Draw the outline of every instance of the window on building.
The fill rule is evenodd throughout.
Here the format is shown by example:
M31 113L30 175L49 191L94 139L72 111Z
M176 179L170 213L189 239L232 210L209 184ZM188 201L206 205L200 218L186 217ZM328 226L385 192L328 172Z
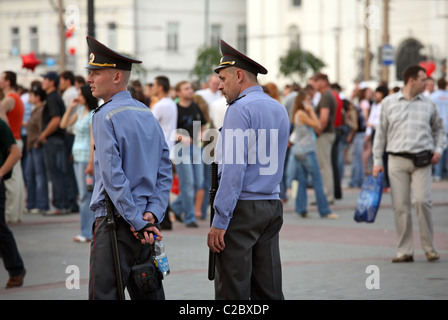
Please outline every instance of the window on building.
M300 35L299 28L295 25L291 25L288 30L288 35L289 39L290 49L296 49L300 48Z
M29 28L30 40L30 50L35 52L36 54L39 53L39 42L38 33L38 29L36 26L32 26Z
M179 39L179 23L177 22L168 22L167 37L167 50L171 52L177 52L179 47L178 43Z
M293 6L298 8L302 5L302 1L300 0L292 0L292 2Z
M111 22L107 24L107 40L108 46L113 48L117 48L118 44L118 38L117 25L115 22Z
M212 47L213 46L219 48L220 41L221 37L221 25L217 24L212 24L211 27L211 39L210 43Z
M19 27L12 27L11 30L11 54L15 56L17 56L19 55L21 51L20 44L20 31Z
M237 30L237 48L240 52L245 53L247 52L247 38L246 25L238 25Z

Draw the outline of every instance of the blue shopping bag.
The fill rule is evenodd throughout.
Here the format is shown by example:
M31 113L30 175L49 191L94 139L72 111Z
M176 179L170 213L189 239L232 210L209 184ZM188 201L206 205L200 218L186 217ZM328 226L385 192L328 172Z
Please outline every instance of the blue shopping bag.
M362 186L360 194L359 194L354 216L354 220L358 222L362 222L373 223L375 219L380 205L382 193L383 185L383 173L380 171L375 179L372 174L366 179Z

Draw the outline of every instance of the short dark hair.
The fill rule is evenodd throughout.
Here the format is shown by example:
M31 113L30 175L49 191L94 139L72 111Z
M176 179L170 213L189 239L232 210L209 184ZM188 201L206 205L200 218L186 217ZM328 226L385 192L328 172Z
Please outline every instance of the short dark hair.
M438 79L437 83L438 89L445 90L447 86L447 80L446 82L445 78L441 78L439 79Z
M378 86L375 91L378 92L382 93L383 97L383 98L387 96L389 92L389 90L387 86L383 85L379 86Z
M39 97L41 102L45 101L47 95L45 90L43 89L42 88L40 84L36 83L34 84L33 84L30 91L31 91L31 93Z
M69 80L72 85L74 85L75 80L75 76L74 76L73 72L69 71L63 71L60 75L60 77L65 78L63 79Z
M158 85L161 86L162 86L164 92L167 93L169 92L170 88L170 83L168 77L164 76L158 76L154 79L156 80Z
M75 76L75 82L77 82L81 84L85 84L86 82L85 78L83 76L79 75Z
M12 88L16 88L17 84L17 76L15 72L11 71L4 71L5 76L5 80L9 81Z
M327 75L319 72L320 73L316 73L312 78L314 81L323 80L327 83L329 84L329 80Z
M418 77L419 72L422 71L426 73L426 69L418 65L411 65L407 67L404 70L402 75L403 77L404 85L405 83L406 85L410 78L416 80Z

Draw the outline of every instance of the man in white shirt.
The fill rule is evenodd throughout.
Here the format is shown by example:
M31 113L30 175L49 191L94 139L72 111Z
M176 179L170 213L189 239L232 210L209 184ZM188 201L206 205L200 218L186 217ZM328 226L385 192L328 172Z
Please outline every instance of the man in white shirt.
M421 244L428 261L434 261L440 258L435 248L433 233L431 180L432 166L440 161L442 152L448 146L442 120L434 103L423 95L426 79L426 70L418 65L410 65L403 71L404 86L400 92L390 95L382 101L381 113L379 123L376 129L373 147L373 177L377 177L379 172L384 172L383 153L388 151L388 170L396 229L398 240L396 257L391 260L395 263L413 262L414 247L413 240L413 227L411 213L411 205L414 205L419 224Z
M67 166L68 180L67 184L68 188L69 208L72 212L79 212L79 207L77 201L78 190L73 166L72 155L72 148L74 141L75 134L74 130L73 125L66 127L66 141ZM67 110L72 101L78 97L78 91L75 85L75 78L74 74L70 71L65 71L59 74L59 88L62 92L62 99ZM75 107L71 113L70 116L77 112L77 107Z
M176 104L169 94L170 86L169 79L165 76L157 76L154 80L153 91L158 100L151 109L155 117L158 121L164 133L166 142L170 151L170 159L173 160L174 148L176 134L178 113ZM168 204L165 214L165 218L160 225L161 229L168 230L172 230L172 225L169 212L171 210Z
M206 101L210 109L211 106L214 101L219 100L222 96L222 94L220 90L218 90L219 82L219 77L215 74L214 74L209 77L208 83L208 87L205 89L200 90L196 91L196 94L201 95Z
M222 126L223 125L224 117L228 107L226 100L226 99L223 95L220 99L216 100L210 105L209 109L209 113L210 117L212 120L215 127L215 128L219 130Z
M165 135L165 139L167 143L170 150L170 156L172 153L172 147L174 146L175 138L175 134L177 126L177 108L176 104L173 100L169 95L170 86L169 79L165 76L159 76L155 78L153 87L154 93L159 99L154 105L152 109L153 114L159 122ZM170 138L173 133L173 139Z

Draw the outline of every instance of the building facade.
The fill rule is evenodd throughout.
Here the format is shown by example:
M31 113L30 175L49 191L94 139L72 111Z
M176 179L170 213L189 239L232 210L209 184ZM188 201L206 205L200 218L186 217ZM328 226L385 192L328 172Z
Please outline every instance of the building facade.
M381 72L383 62L382 47L385 42L393 48L394 62L389 66L387 80L389 84L400 83L401 73L406 65L424 60L433 61L437 67L431 77L437 78L446 75L446 61L448 57L448 1L402 0L283 0L276 1L265 0L247 0L248 53L271 71L265 77L264 81L275 81L280 84L288 83L292 79L286 79L279 74L279 57L284 56L291 47L298 46L302 49L310 52L324 61L327 65L322 71L328 74L331 81L340 83L343 87L348 88L356 81L366 80L373 85L382 79ZM369 53L370 69L367 78L365 76L366 46ZM385 27L385 11L388 12L388 22ZM388 40L384 40L384 33L388 34Z
M151 82L156 75L167 75L173 83L190 78L190 73L195 63L198 49L205 44L218 46L220 37L232 43L239 43L239 49L246 51L246 0L163 0L94 0L95 39L121 52L140 59L144 62L135 68L134 78L138 77L142 83ZM72 70L75 74L88 75L84 68L88 60L88 50L85 38L88 33L88 0L0 0L0 69L18 72L19 80L26 84L39 77L39 75L49 70L60 71L61 51L60 20L64 28L65 56L66 61L64 69ZM28 55L32 50L41 62L33 71L22 67L22 55ZM61 13L57 10L62 2Z
M287 53L290 48L297 47L310 52L325 62L326 66L322 71L329 75L330 81L340 83L346 90L356 81L366 80L374 84L382 79L383 57L381 47L386 43L392 47L393 63L387 67L387 80L391 85L401 80L401 72L407 64L427 60L435 63L434 79L446 75L446 63L448 56L448 1L405 0L202 0L94 0L95 16L95 38L121 52L141 59L143 64L135 68L134 77L138 77L143 83L150 82L158 75L166 75L175 83L181 80L191 79L190 73L195 63L198 49L205 44L217 46L221 38L262 64L269 70L269 74L258 77L261 84L272 80L281 87L298 79L284 78L279 71L279 59ZM0 70L15 70L23 83L27 84L43 73L50 70L60 71L61 56L65 56L65 68L86 76L85 66L88 53L85 37L88 33L87 0L0 0ZM41 62L34 71L22 67L22 55L33 51ZM388 40L384 39L386 10L388 14ZM366 52L369 52L370 68L366 69ZM64 54L61 54L61 40L65 43ZM62 23L64 35L61 39L59 28ZM59 15L58 7L61 2L62 10Z

